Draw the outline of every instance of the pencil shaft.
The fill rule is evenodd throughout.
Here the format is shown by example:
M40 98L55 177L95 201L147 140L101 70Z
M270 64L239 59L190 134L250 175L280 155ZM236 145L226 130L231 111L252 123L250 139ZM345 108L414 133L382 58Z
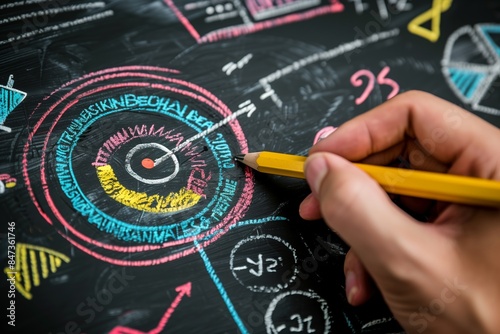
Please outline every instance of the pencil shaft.
M478 178L421 171L381 166L353 163L364 171L380 184L383 189L390 193L465 204L500 207L500 182ZM263 151L265 152L248 153L244 156L243 163L261 172L271 174L299 178L304 178L304 163L307 157Z

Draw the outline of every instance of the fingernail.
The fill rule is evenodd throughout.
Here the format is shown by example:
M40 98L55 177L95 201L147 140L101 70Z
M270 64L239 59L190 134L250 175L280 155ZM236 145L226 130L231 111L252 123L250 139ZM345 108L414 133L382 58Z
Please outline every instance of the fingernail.
M316 196L319 192L321 184L327 172L327 165L325 159L322 155L318 154L313 154L307 159L304 167L307 180L312 191Z
M299 213L301 212L303 207L308 206L312 199L312 195L310 194L307 196L306 196L300 204L299 207Z
M356 274L352 271L348 271L346 275L346 293L349 304L353 304L352 303L358 291Z
M337 128L336 128L332 126L329 126L322 129L317 133L313 142L313 144L315 144L329 136L330 134L334 132Z

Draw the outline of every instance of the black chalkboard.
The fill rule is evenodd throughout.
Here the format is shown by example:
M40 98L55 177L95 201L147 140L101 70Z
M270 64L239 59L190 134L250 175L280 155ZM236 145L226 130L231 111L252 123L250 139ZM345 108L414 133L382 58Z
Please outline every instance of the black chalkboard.
M344 290L343 262L348 247L321 222L305 222L298 215L298 204L310 192L305 181L253 173L235 164L232 157L241 152L268 150L305 155L321 131L341 124L400 93L414 89L425 90L460 105L492 123L500 126L500 28L497 5L494 1L410 0L157 0L115 1L26 0L0 3L0 207L3 313L2 328L23 333L394 333L403 332L379 295L362 307L349 307Z

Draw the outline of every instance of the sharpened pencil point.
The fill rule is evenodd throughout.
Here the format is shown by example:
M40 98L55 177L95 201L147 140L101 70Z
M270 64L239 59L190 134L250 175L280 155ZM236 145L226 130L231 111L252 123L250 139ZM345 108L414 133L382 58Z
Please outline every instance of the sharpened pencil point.
M243 161L245 156L245 154L239 154L237 155L236 155L233 157L235 161Z

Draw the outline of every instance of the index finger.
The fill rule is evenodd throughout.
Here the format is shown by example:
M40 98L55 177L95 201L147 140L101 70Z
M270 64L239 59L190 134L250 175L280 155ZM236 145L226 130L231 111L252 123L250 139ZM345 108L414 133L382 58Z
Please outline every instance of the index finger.
M463 165L470 165L482 160L487 156L498 160L500 150L493 145L500 133L495 127L480 118L449 102L430 94L417 91L411 91L399 95L366 113L351 120L342 125L332 134L311 148L310 154L322 151L334 153L352 161L360 161L372 155L394 148L404 151L408 142L417 140L420 146L431 156L442 163L451 165L460 159ZM474 176L491 177L492 172L500 177L500 163L492 164L488 170L471 171L464 168L456 168L455 172L459 174L480 174Z

